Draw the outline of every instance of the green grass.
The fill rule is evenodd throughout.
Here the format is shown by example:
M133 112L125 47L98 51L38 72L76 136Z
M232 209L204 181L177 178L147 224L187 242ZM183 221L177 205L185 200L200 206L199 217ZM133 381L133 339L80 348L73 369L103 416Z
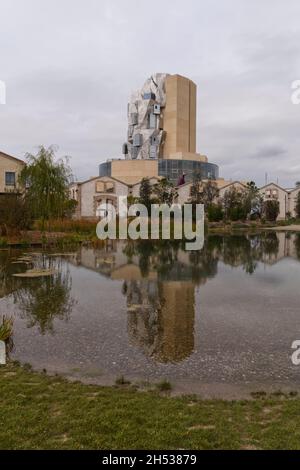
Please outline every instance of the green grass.
M281 394L269 397L262 394L255 400L230 402L222 401L202 401L194 397L173 398L154 392L140 392L130 386L122 387L106 387L90 386L79 383L70 383L58 377L50 377L45 374L39 374L12 364L0 368L0 449L222 449L300 449L300 400Z

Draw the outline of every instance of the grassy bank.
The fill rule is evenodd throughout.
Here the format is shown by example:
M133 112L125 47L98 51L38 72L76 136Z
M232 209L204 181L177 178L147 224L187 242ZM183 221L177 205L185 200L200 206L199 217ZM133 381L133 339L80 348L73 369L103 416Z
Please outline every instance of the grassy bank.
M65 219L67 220L53 220L48 224L44 233L40 230L40 223L36 222L33 230L24 231L6 236L0 236L0 248L6 248L10 246L21 246L25 247L34 246L49 246L53 245L62 247L66 245L82 243L83 242L90 242L96 245L100 243L96 233L96 227L97 221L75 220ZM285 230L300 231L300 224L291 224L287 221L282 221L275 223L246 222L238 221L240 222L206 222L205 229L206 233L220 234L253 233L272 229L277 230ZM171 220L171 240L173 237L173 224ZM196 230L194 225L193 230Z
M28 231L6 237L0 237L0 249L5 249L11 247L21 247L26 248L38 246L55 247L61 247L72 244L75 245L81 243L85 241L89 241L91 238L84 234L79 234L76 232L72 233L56 232L47 232L43 233L39 231Z
M104 388L68 382L60 378L37 374L15 365L0 367L0 449L212 449L226 448L231 449L295 449L300 448L300 400L285 396L261 397L251 401L202 401L192 397L170 398L156 392L138 392L128 385L111 388Z

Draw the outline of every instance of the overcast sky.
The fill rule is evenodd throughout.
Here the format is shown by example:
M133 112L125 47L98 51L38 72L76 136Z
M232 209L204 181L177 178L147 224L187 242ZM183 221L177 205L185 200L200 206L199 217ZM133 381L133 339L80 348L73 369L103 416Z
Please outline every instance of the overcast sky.
M221 177L236 179L253 179L259 184L264 183L266 171L270 179L291 187L300 177L300 107L291 103L291 83L300 78L300 0L290 0L130 0L0 0L0 79L7 83L7 105L0 105L0 150L22 158L26 152L36 152L38 145L58 144L60 156L69 155L74 172L78 180L98 174L98 164L108 158L121 156L121 146L125 139L127 127L126 117L127 101L132 90L141 86L149 75L156 72L177 73L191 78L198 85L197 138L197 150L208 156L209 161L219 164Z

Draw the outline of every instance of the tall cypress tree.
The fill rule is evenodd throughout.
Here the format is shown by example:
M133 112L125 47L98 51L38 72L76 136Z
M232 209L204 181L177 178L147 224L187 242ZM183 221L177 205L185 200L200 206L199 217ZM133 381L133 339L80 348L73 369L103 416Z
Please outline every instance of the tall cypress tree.
M150 211L151 207L151 200L152 190L150 182L148 178L143 178L141 182L140 189L140 198L139 202L147 207L148 212Z

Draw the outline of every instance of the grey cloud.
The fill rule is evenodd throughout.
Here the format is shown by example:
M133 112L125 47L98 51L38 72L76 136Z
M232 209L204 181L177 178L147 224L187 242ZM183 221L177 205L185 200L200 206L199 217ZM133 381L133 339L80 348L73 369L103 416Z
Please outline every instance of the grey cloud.
M256 152L252 155L250 155L250 158L257 159L275 159L279 157L281 158L287 153L287 149L284 148L279 145L278 146L274 145L269 145L271 146L266 146L258 148Z
M193 79L198 84L198 151L208 155L209 160L220 165L220 174L226 178L252 179L263 184L266 171L272 179L280 178L283 185L289 186L300 177L299 153L300 145L300 107L290 104L291 82L300 78L299 27L300 5L298 0L288 2L235 0L220 1L168 0L152 0L151 5L145 0L85 0L25 0L0 0L1 23L0 42L1 71L0 78L7 83L8 104L0 107L0 148L21 158L27 151L34 152L38 145L59 144L59 155L71 155L75 174L81 179L97 174L99 163L109 157L119 157L126 130L126 110L127 100L132 90L140 86L152 72L180 73Z

